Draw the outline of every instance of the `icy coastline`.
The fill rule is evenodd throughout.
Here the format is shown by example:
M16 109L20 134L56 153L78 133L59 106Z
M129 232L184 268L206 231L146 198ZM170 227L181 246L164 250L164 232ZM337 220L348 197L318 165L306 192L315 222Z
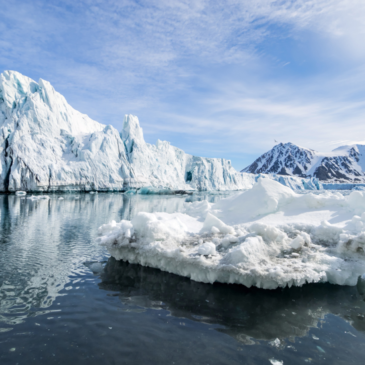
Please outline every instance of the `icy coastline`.
M230 161L217 158L206 158L190 155L164 141L157 141L156 146L146 143L137 117L130 115L125 116L122 130L120 134L115 128L101 124L78 112L69 105L63 96L56 92L49 82L40 79L38 83L14 71L6 71L0 75L0 192L14 192L18 191L33 192L111 191L127 191L132 189L149 188L151 192L203 191L212 190L237 190L251 187L255 179L253 175L239 173L231 165Z
M134 190L143 192L172 194L184 192L244 190L251 188L260 175L238 172L231 165L230 161L218 158L206 158L190 155L166 142L158 140L155 145L146 143L137 116L125 115L122 131L118 132L114 127L101 124L72 108L61 94L55 91L50 82L40 79L38 83L14 71L6 71L0 75L0 192L14 192L21 191L37 193L57 192L122 191ZM307 179L289 176L265 175L295 190L317 190L323 188L316 178Z
M158 140L156 146L146 143L137 117L130 115L125 116L121 133L113 127L101 124L72 108L61 94L56 91L49 82L40 79L38 83L14 71L6 71L0 75L0 192L15 192L20 191L36 193L53 192L125 191L132 190L148 193L164 193L168 194L198 191L218 191L243 190L251 188L257 179L256 175L236 171L228 160L217 158L206 158L190 155L166 142ZM319 189L320 185L316 179L304 179L296 177L274 175L270 177L294 189Z
M357 190L346 196L338 192L326 191L319 195L309 194L301 195L271 179L259 178L252 188L212 204L205 201L186 204L185 213L139 213L130 221L123 220L118 223L114 221L99 228L100 241L116 259L151 267L190 278L196 281L210 283L218 282L227 283L235 283L267 289L289 286L300 286L306 283L327 282L342 285L356 285L359 277L365 273L365 193Z

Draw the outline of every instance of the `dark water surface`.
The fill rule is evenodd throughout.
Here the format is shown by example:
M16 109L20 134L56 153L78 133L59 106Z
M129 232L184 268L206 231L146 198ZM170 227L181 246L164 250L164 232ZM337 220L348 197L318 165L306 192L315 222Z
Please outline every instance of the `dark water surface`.
M365 285L360 283L357 287L345 287L323 284L269 291L235 285L203 284L153 269L116 261L96 242L98 226L111 220L129 219L139 211L162 211L173 212L182 209L185 201L192 197L152 196L128 196L120 194L71 195L51 195L49 200L33 201L12 195L0 195L0 364L180 364L336 364L365 364ZM201 196L212 200L220 197Z

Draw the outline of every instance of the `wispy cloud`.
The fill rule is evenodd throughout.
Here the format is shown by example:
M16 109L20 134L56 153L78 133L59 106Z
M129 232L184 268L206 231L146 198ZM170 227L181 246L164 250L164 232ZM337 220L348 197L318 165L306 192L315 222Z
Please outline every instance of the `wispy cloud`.
M50 81L68 100L74 107L102 122L120 128L125 112L139 115L149 140L166 139L188 151L218 157L218 152L227 158L233 156L235 167L240 168L254 156L271 147L274 139L289 140L315 149L331 148L331 141L344 140L357 140L362 131L364 108L364 94L363 85L365 80L363 39L365 32L365 2L361 0L258 0L254 1L228 0L223 3L211 0L159 0L145 1L85 0L56 2L15 0L11 1L0 0L3 15L0 19L0 65L2 69L15 69L35 79L41 77Z

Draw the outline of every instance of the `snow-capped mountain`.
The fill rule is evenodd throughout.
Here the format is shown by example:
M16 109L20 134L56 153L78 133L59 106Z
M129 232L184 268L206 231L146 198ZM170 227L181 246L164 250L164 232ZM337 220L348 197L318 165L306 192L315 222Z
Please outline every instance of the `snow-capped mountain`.
M114 127L101 124L78 112L69 105L63 96L56 92L49 82L40 79L38 83L14 71L6 71L0 75L0 192L24 190L28 191L111 190L124 190L143 187L153 187L157 189L184 190L224 190L248 188L254 183L253 175L238 173L227 160L192 156L166 142L158 141L156 145L146 143L137 117L127 115L124 120L123 129L120 134Z
M255 174L262 173L284 175L293 175L301 177L315 177L322 181L342 183L348 182L361 183L365 183L365 145L352 145L340 147L328 153L322 153L309 149L297 146L291 143L280 143L254 161L251 165L241 171Z

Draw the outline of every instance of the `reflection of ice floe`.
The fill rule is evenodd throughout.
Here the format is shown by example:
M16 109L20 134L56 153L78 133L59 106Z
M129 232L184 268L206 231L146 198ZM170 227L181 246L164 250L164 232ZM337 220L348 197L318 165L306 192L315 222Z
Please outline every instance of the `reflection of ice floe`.
M279 338L280 345L285 340L293 340L297 337L305 336L311 328L316 328L319 321L325 319L326 315L331 313L347 320L356 330L365 332L365 321L359 317L365 313L365 293L361 294L357 287L337 286L326 284L313 284L300 287L273 290L267 291L255 288L248 289L243 286L219 284L211 285L195 282L179 276L153 269L118 261L111 257L108 261L101 276L102 281L99 285L101 289L119 292L119 298L125 305L148 308L169 310L173 316L216 325L218 330L227 334L246 344L253 343L257 340L274 341Z
M337 193L325 192L320 195L311 194L301 195L295 193L290 189L274 181L267 179L259 179L258 183L251 189L213 204L206 202L195 202L186 207L186 213L138 213L131 221L111 222L100 227L101 241L115 258L156 268L204 282L236 283L270 289L314 282L327 282L343 285L356 285L358 277L365 272L365 193L356 190L347 196Z
M46 200L50 199L48 195L32 195L27 198L28 199L33 201L42 200Z

